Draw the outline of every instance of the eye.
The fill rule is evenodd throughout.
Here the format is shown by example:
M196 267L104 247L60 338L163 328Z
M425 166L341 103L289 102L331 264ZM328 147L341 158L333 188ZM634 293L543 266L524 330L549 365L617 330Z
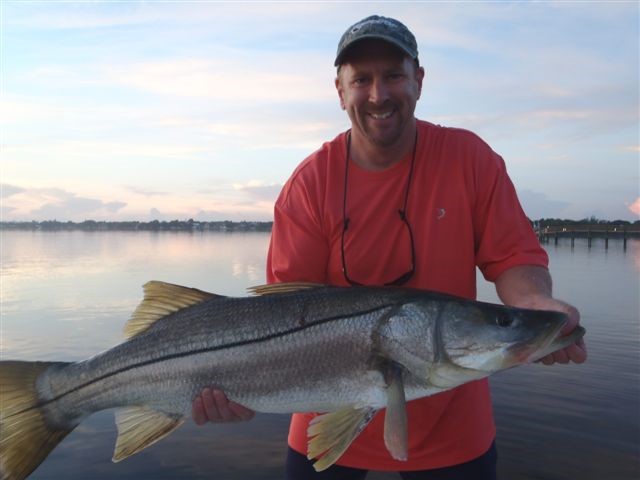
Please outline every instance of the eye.
M513 322L513 320L510 315L506 312L500 312L496 314L496 324L501 327L506 327L510 326Z

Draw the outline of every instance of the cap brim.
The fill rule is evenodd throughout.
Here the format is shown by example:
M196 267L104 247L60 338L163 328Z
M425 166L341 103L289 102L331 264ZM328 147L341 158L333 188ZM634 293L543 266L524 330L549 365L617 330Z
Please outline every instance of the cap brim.
M417 52L412 51L393 38L387 36L376 34L366 34L368 35L363 35L352 41L343 47L336 57L334 64L336 67L342 64L345 56L353 46L365 40L370 40L375 39L384 41L394 46L414 60L417 58Z

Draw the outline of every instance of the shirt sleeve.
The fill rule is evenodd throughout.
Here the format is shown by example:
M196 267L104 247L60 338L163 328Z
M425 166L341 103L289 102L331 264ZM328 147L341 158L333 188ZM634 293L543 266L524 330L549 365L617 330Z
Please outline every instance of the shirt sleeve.
M529 265L548 266L548 256L541 247L531 225L522 208L513 185L507 173L504 160L487 146L489 152L489 162L482 162L482 168L477 171L477 185L474 221L476 262L486 280L494 282L506 269L520 265Z
M320 201L313 194L312 189L308 188L300 177L295 175L284 186L274 208L274 219L267 259L267 283L302 281L324 283L326 278L327 261L329 253L328 243L323 232L321 218L319 211Z

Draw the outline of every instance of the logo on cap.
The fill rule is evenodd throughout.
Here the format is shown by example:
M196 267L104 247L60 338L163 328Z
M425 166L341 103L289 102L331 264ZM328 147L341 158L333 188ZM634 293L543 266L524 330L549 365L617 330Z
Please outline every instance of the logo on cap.
M385 41L397 47L414 60L417 60L418 56L417 44L414 36L404 24L392 18L373 15L362 20L351 26L342 36L339 42L336 58L334 64L336 66L340 65L343 61L346 51L355 43L365 39L377 39Z

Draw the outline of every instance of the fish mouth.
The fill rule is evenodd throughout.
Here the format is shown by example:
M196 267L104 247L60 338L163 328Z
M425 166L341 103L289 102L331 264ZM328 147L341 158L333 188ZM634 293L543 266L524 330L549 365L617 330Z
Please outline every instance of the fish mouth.
M551 351L556 351L550 348L559 336L562 329L569 320L565 319L563 321L552 324L550 329L547 325L547 331L542 334L537 336L531 341L522 342L511 346L507 349L505 357L505 363L512 365L516 365L530 363L541 358ZM546 352L543 354L540 352Z
M578 342L584 335L586 331L582 326L578 325L567 335L563 336L559 335L552 339L552 341L544 347L537 350L533 354L528 360L530 362L534 362L539 360L547 355L565 348Z

